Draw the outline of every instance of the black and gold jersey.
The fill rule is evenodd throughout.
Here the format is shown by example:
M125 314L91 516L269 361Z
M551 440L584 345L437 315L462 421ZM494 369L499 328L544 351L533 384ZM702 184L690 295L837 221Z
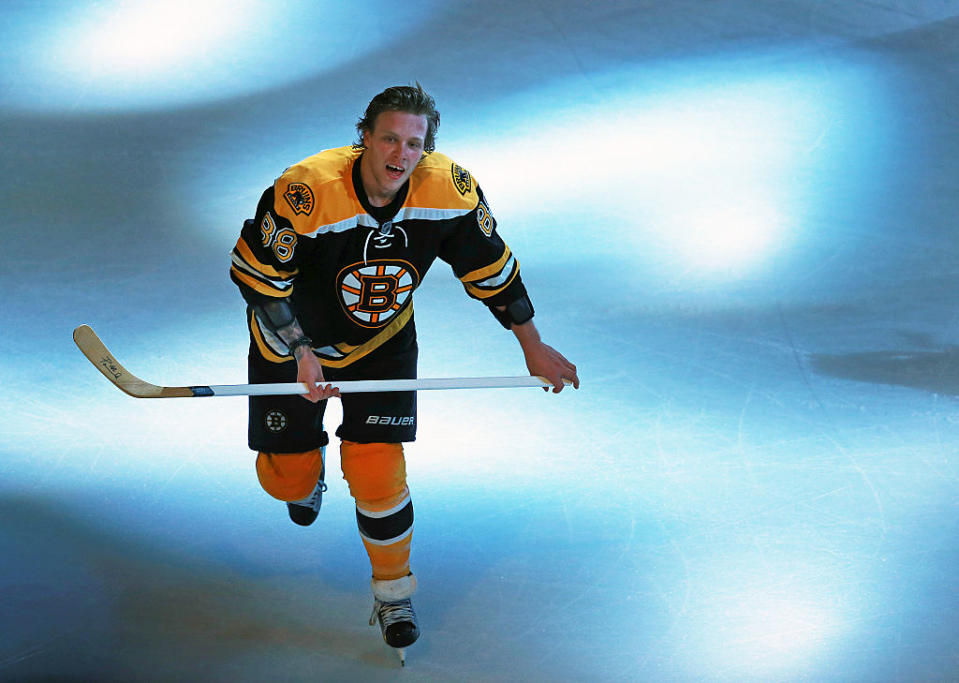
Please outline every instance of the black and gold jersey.
M525 295L517 261L496 230L496 224L481 189L470 173L439 152L424 155L393 203L387 207L370 206L360 180L361 149L344 147L324 151L289 167L261 197L254 219L246 221L232 255L231 276L250 305L287 297L306 334L314 340L314 349L325 366L344 367L373 350L407 326L412 319L412 295L437 257L450 265L469 296L490 306L507 304ZM251 332L262 356L277 362L288 360L285 345L251 314Z

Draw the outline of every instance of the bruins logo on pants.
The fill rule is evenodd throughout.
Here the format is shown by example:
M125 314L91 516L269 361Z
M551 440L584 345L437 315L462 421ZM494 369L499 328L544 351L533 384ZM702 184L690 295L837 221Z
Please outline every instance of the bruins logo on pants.
M378 328L385 325L409 303L412 292L419 284L419 276L414 266L407 261L399 260L378 260L365 263L360 262L346 267L337 276L338 293L341 305L350 317L361 326L369 328Z
M284 431L288 424L288 418L282 411L274 409L268 412L265 417L265 424L268 430L275 433L277 433Z

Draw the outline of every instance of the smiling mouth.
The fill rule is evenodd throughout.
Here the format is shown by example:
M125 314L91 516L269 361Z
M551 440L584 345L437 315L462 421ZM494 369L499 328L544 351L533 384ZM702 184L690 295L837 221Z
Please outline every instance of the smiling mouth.
M402 176L405 171L405 169L401 167L394 166L386 163L386 169L388 173L391 177L398 178Z

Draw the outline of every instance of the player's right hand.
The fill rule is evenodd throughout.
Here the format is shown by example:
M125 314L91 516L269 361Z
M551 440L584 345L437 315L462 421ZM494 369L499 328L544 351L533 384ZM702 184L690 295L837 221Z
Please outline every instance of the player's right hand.
M325 380L320 362L312 352L308 351L300 354L297 360L297 382L303 383L308 392L302 395L305 399L315 403L339 395L339 389L329 384L324 384Z

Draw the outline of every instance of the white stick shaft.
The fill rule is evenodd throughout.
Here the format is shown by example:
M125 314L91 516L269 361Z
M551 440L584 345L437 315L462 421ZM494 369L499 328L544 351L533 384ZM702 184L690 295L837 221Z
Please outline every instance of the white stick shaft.
M134 375L118 362L89 325L80 325L74 330L73 337L79 349L108 380L122 391L136 398L157 398L274 395L302 395L308 393L304 383L292 383L186 386L160 386L145 381ZM548 387L552 384L543 377L535 376L374 380L358 380L321 383L334 385L343 393L460 389L531 387ZM572 384L567 379L564 384Z
M322 386L329 384L339 389L341 394L350 393L431 390L535 387L552 386L545 379L535 376L517 376L511 377L443 378L398 379L394 380L363 380L322 382ZM274 383L270 384L225 385L210 385L209 390L216 396L287 395L300 395L306 393L304 383Z

